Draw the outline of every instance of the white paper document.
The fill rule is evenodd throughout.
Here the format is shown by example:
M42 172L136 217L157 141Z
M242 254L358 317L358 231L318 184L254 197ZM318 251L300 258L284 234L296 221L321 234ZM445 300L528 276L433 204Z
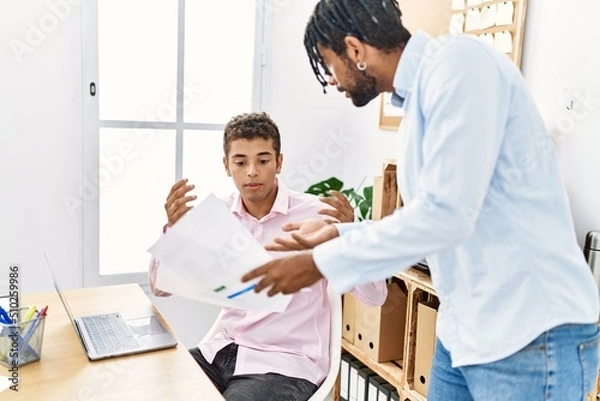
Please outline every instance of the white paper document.
M465 9L465 0L452 0L451 9L454 10L459 10L461 11Z
M492 4L482 8L480 14L479 29L484 29L492 27L496 24L496 17L497 9L496 4Z
M261 311L282 312L290 302L292 296L279 294L273 297L268 297L265 290L258 294L252 290L257 281L243 283L239 280L243 274L271 260L267 251L233 215L224 202L211 194L201 201L175 224L148 250L160 264L157 274L156 287L165 291L188 298L224 307Z
M464 31L465 15L462 13L454 13L451 17L449 31L452 34L463 33Z
M504 53L508 54L513 51L513 45L512 34L508 31L501 31L503 32L498 32L494 34L494 46Z
M497 4L496 25L500 26L503 25L509 25L513 24L514 10L514 6L512 1L505 1L505 2Z
M480 29L480 22L481 14L479 9L477 8L472 8L467 11L465 25L465 31L469 31L478 30Z
M2 393L4 391L9 389L13 384L10 380L12 378L1 375L0 376L0 393Z
M479 36L479 38L485 42L492 46L494 46L494 35L491 33L485 33Z

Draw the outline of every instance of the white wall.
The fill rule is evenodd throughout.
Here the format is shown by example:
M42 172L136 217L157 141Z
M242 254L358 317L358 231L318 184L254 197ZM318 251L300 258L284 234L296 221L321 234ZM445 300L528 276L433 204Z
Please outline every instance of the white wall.
M357 187L364 180L363 187L373 185L373 177L382 175L383 159L397 159L399 150L398 135L396 131L382 130L378 128L380 102L378 97L362 108L356 108L347 98L343 113L344 129L350 137L356 140L348 150L344 159L344 179L352 186Z
M50 281L43 263L42 251L47 251L65 287L75 287L82 283L82 218L70 218L66 209L62 206L61 199L64 193L77 193L82 170L81 101L81 27L77 10L63 10L63 21L56 17L42 0L19 2L0 0L0 180L2 191L0 201L0 269L17 261L22 267L21 281L23 291L48 290ZM13 47L28 46L25 53L14 52Z
M282 138L282 151L284 155L284 164L281 176L291 188L303 192L311 184L334 175L340 177L343 172L343 160L350 138L345 137L343 130L342 108L346 100L336 92L324 95L320 86L312 72L303 44L304 29L316 1L266 1L273 5L268 9L266 33L270 51L264 73L263 108L272 116L279 126Z
M555 138L561 161L579 241L582 245L587 231L600 229L600 55L599 51L600 31L597 18L600 14L600 3L596 0L530 0L529 4L522 69L547 126ZM574 99L574 110L570 112L565 107Z

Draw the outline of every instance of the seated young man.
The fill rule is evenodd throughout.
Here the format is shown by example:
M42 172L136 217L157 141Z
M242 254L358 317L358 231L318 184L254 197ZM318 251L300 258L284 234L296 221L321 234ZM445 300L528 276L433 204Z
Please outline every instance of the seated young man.
M265 400L307 400L327 376L329 368L330 310L326 280L320 280L306 291L295 293L284 313L256 312L234 309L225 309L221 320L222 328L210 341L201 343L189 351L228 401ZM225 126L223 140L224 156L223 161L227 175L233 178L237 191L224 199L231 211L262 244L268 244L273 238L284 234L281 228L285 223L326 216L350 222L354 216L351 206L342 194L336 193L331 198L321 199L312 195L290 191L276 176L281 171L283 156L280 152L280 136L278 128L266 113L251 113L236 116ZM191 208L186 204L196 198L187 193L195 187L180 179L171 189L165 206L170 226ZM368 305L382 305L387 295L387 289L384 280L352 289L351 292ZM171 295L155 287L156 272L160 262L153 260L150 267L149 280L152 292L159 296ZM333 207L323 208L323 201Z

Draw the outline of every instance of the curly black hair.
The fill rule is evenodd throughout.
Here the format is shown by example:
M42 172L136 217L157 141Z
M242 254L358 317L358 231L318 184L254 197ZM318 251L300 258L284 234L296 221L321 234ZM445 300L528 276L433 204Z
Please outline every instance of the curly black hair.
M346 45L343 39L347 36L353 36L365 43L386 52L403 48L412 35L403 25L401 19L402 14L396 0L322 0L317 3L305 29L304 44L313 71L318 81L323 87L324 92L327 85L326 75L331 75L326 66L316 46L321 46L332 50L336 54L345 58Z
M277 158L281 151L281 143L279 130L276 124L266 112L254 112L252 113L245 113L232 117L225 127L223 137L223 149L226 157L228 156L231 142L238 139L246 139L250 140L255 138L272 139L273 145Z

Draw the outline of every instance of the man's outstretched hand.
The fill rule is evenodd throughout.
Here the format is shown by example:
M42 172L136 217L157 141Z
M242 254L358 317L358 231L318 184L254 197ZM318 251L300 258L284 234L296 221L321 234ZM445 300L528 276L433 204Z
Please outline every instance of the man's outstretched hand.
M323 277L323 276L316 266L312 258L312 253L306 252L282 258L271 261L249 272L242 277L242 281L246 282L262 276L262 280L258 282L254 290L257 293L269 287L268 296L273 296L279 293L286 294L291 294L296 292L303 288L310 286Z
M285 238L276 237L271 244L266 244L265 249L269 251L281 251L306 250L311 249L320 244L339 236L338 232L334 225L326 221L318 219L310 219L295 223L287 223L282 226L283 231L290 232L290 236Z

